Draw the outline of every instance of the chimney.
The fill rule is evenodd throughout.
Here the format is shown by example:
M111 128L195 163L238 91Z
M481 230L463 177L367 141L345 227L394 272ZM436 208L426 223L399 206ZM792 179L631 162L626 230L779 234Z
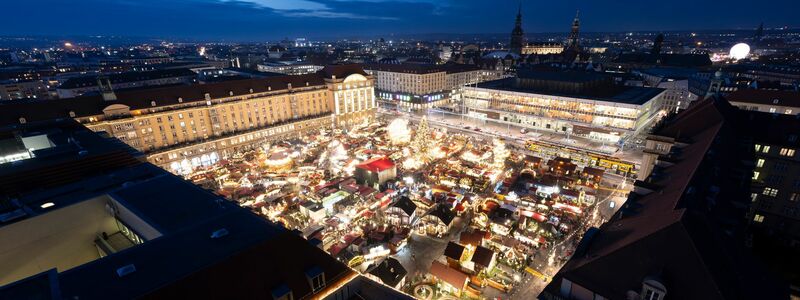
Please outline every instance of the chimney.
M109 78L104 76L100 76L102 77L98 77L97 82L99 90L102 96L103 100L108 101L113 101L117 100L117 98L114 92Z

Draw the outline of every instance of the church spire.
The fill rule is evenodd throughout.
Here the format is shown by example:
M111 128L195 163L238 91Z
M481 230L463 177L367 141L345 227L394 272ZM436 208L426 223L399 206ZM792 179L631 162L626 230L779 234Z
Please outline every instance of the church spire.
M511 37L509 47L510 52L519 55L521 54L524 41L524 33L522 27L521 0L518 9L518 13L516 17L515 26L511 33Z
M579 45L578 43L579 37L580 24L579 17L579 10L576 10L576 14L572 24L572 26L568 41L569 44L568 47L577 49Z

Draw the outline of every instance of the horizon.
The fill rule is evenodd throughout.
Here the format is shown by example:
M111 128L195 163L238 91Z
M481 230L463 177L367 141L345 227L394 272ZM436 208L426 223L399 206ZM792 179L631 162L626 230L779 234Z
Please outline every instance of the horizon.
M331 39L426 35L493 35L510 33L517 10L517 1L504 1L490 4L492 9L485 9L486 3L482 1L386 0L169 0L162 1L94 0L75 1L68 4L57 0L45 0L35 3L7 3L9 11L38 9L39 14L35 23L27 16L11 14L0 21L0 36L37 36L46 37L69 36L109 36L166 39L229 41L274 41L289 37L304 37L314 39ZM525 0L522 5L523 25L526 35L567 33L576 10L580 10L582 33L663 32L752 30L764 21L765 28L799 28L800 24L789 10L766 11L760 7L750 7L744 0L735 0L721 6L710 3L698 3L687 0L681 0L672 5L658 3L644 5L635 1L573 1L540 4ZM770 7L794 5L792 1L778 0ZM718 12L709 16L708 10Z

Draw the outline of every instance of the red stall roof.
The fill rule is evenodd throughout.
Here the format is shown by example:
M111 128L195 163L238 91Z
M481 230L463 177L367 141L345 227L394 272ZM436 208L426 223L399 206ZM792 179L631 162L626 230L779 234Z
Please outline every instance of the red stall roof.
M386 157L376 157L357 165L356 167L374 172L378 172L386 170L395 167L394 162L390 159Z

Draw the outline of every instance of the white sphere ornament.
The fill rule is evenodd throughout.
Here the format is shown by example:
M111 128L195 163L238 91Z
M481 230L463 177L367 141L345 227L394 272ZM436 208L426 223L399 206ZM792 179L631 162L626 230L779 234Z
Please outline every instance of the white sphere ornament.
M735 45L730 49L730 57L736 60L744 59L745 58L749 55L750 51L750 46L745 43L739 43Z

